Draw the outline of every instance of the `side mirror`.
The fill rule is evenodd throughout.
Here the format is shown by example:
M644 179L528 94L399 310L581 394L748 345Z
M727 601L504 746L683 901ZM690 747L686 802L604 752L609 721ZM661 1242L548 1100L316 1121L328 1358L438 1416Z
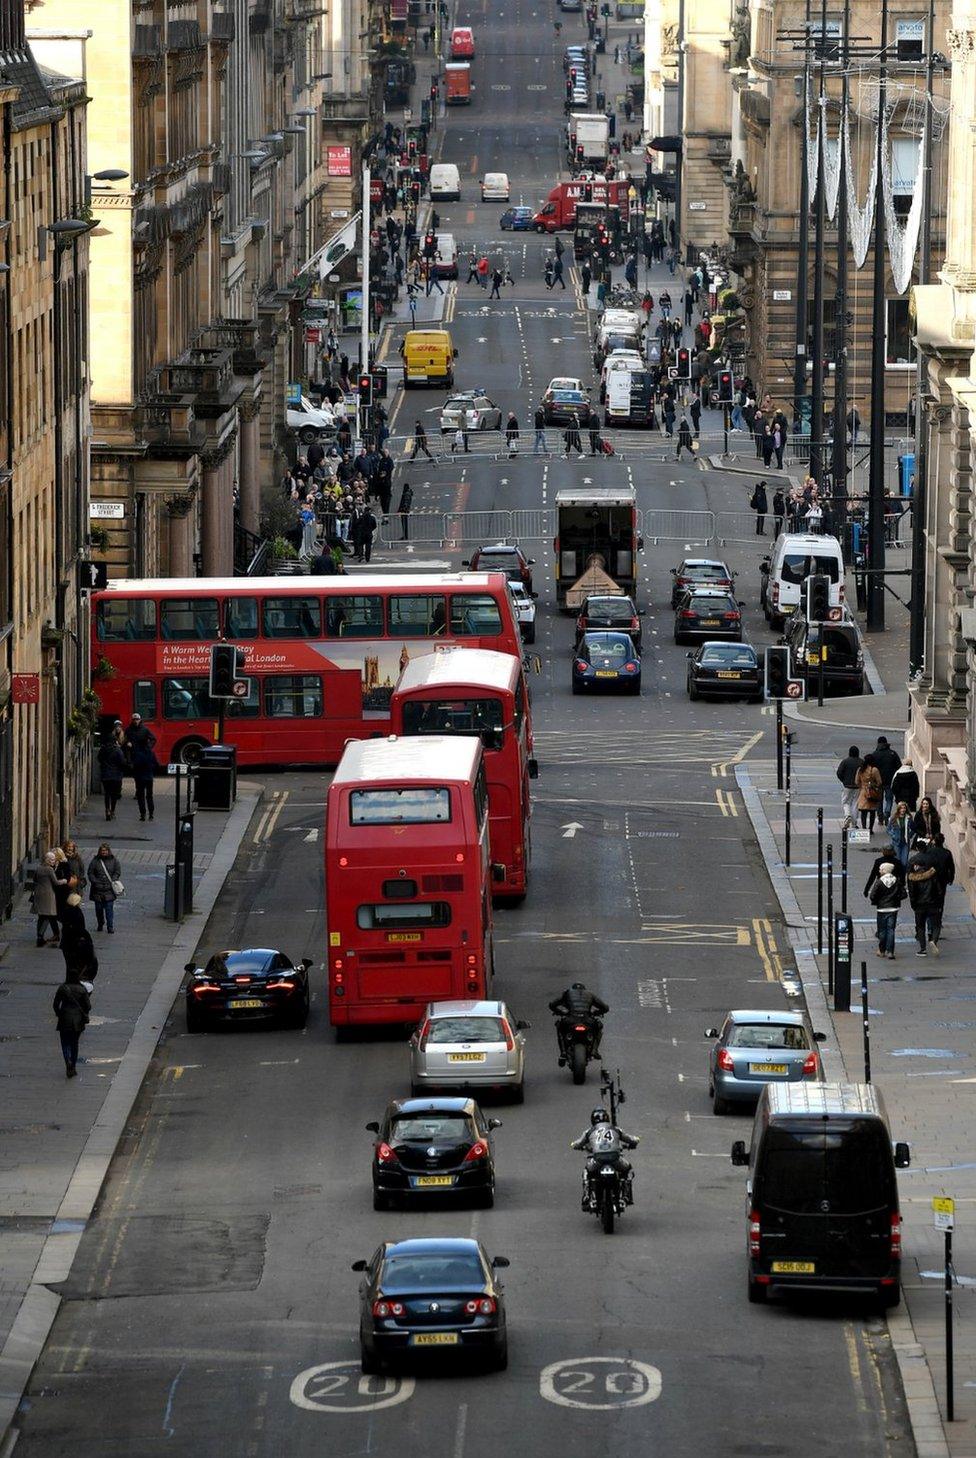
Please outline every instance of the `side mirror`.
M637 609L637 615L640 619L645 616L645 609Z
M686 658L690 660L694 657L694 655L692 651L688 651L686 654Z
M470 559L462 559L462 565L469 567L471 564Z
M530 1029L531 1025L530 1023L524 1020L516 1020L516 1030L521 1031Z
M503 1256L494 1256L491 1261L491 1264L493 1268L497 1269L510 1267L510 1260Z
M732 1144L731 1151L731 1161L734 1166L748 1166L748 1156L744 1140L737 1140Z
M351 1264L351 1269L356 1272L364 1272L368 1269L368 1265L365 1259L358 1259Z
M535 565L535 560L537 559L533 559L529 558L531 559L526 559L529 566L530 565Z
M713 1027L705 1030L704 1037L713 1039L719 1037L719 1030Z
M538 761L534 758L530 758L528 761L528 775L530 779L537 779L539 776L539 766Z
M184 965L184 971L192 973L196 971L196 964L193 962L189 962Z
M505 867L503 863L495 862L491 864L491 870L492 880L497 883L505 881Z
M905 1142L897 1142L895 1145L895 1164L897 1168L908 1168L910 1165L910 1146Z
M642 534L638 534L636 545L637 550L643 550L644 544L644 539Z
M676 568L672 568L669 573L673 576L677 576L677 570Z
M371 1121L364 1126L367 1131L378 1134L379 1130L379 1125L378 1121Z
M813 1037L815 1042L822 1043L826 1041L826 1034L823 1032L814 1032Z
M308 958L303 958L300 965L306 971L312 967L313 963L312 959Z
M458 349L455 348L453 351L453 356L456 360L459 356L459 353Z
M496 1118L490 1118L487 1122L489 1130L492 1130L503 1126L503 1121Z

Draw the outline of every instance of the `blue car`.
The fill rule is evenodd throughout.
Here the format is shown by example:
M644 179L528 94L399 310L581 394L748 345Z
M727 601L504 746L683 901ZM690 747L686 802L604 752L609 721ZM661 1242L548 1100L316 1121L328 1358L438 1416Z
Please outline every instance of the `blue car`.
M619 689L632 694L639 694L641 686L641 659L630 636L623 632L591 631L583 634L576 646L573 659L572 690L574 694L605 688Z
M525 206L508 207L501 216L500 226L503 230L508 229L514 231L528 231L532 229L533 209Z

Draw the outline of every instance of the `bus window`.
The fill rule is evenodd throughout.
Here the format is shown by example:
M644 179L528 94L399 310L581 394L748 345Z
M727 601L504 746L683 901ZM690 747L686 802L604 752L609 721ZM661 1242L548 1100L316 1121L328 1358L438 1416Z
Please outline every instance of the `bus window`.
M380 596L357 596L332 596L326 599L326 634L330 637L359 638L375 638L384 636L383 600Z
M315 638L321 635L320 604L316 597L268 597L263 603L264 635L270 638Z
M170 720L190 720L217 717L218 707L209 695L209 681L207 677L164 678L162 686L163 694L163 718Z
M458 636L498 636L502 630L501 617L495 600L487 595L463 594L454 594L451 599L451 634Z
M406 700L403 705L403 733L407 735L428 734L450 734L473 735L489 729L501 734L504 728L502 702L494 698L466 698L453 700L441 699L436 701Z
M523 682L520 677L516 685L514 696L514 725L516 734L520 736L524 720L525 706L525 696Z
M397 902L393 904L370 904L360 905L357 910L357 926L363 930L391 930L423 926L428 927L445 927L451 924L451 908L448 902Z
M133 713L137 713L145 720L154 720L157 712L156 687L154 682L147 680L139 680L133 686Z
M258 638L258 612L257 599L252 597L228 599L225 603L225 637L229 640L249 640Z
M430 787L386 788L352 791L350 803L350 823L354 826L373 825L426 824L449 822L451 818L449 787Z
M190 598L186 599L163 599L160 604L160 636L164 641L213 640L219 636L219 612L217 600L209 598Z
M322 716L323 703L321 678L315 675L296 674L269 676L264 679L265 712L269 717L282 718L305 718Z
M116 599L109 598L99 602L96 631L99 642L153 641L156 637L156 602L151 599L126 598Z
M389 600L389 626L391 637L430 637L444 634L447 620L445 598L441 595L427 595L420 594L408 596L392 595Z
M486 823L489 807L487 781L485 768L482 762L475 781L474 790L475 805L479 829Z

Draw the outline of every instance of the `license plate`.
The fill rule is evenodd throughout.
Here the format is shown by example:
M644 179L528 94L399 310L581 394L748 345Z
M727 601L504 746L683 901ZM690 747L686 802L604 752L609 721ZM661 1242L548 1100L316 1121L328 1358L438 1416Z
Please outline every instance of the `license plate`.
M258 1009L264 1006L260 999L237 999L235 1000L230 1000L227 1005L229 1009L233 1010L250 1009Z
M386 938L388 943L416 943L422 940L422 933L388 933Z
M617 676L616 671L612 670L596 670L595 676L601 678L616 678Z
M749 1072L753 1074L787 1074L788 1070L788 1066L784 1064L760 1063L749 1063Z
M741 679L741 673L736 671L718 671L717 677L721 679L730 679L737 680Z
M453 1063L466 1062L484 1062L486 1054L478 1052L462 1052L460 1053L453 1053L448 1055L448 1061Z
M803 1261L773 1261L770 1266L773 1274L815 1274L815 1263Z
M452 1186L454 1181L452 1176L420 1176L416 1178L415 1184L420 1187L447 1187Z
M716 627L720 625L718 619L705 619L700 621L700 626L707 627Z
M412 1334L410 1338L410 1345L417 1346L454 1345L459 1344L459 1335L455 1332L433 1332L429 1333L420 1333Z

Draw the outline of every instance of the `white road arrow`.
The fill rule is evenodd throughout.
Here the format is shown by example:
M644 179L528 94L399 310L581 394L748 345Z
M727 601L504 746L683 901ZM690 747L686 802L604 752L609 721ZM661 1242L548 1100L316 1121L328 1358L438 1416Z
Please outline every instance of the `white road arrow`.
M583 828L582 824L576 822L572 822L561 827L563 831L563 838L575 838L577 831Z

